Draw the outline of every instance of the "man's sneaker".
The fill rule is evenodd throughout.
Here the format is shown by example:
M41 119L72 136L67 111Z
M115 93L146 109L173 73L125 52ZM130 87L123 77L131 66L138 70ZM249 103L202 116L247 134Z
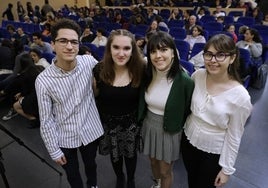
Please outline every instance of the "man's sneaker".
M6 121L9 120L15 116L19 114L12 108L11 108L6 115L2 117L2 120Z

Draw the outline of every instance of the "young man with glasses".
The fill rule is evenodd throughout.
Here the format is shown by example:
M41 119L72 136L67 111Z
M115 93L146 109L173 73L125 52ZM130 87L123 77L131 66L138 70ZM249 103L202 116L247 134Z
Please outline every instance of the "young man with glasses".
M51 32L52 42L52 46L57 56L53 59L52 64L39 75L36 81L36 88L38 99L40 119L41 126L40 127L42 138L51 157L54 161L63 167L66 172L68 181L72 188L82 188L83 184L79 170L77 154L77 150L80 151L85 167L85 171L87 178L87 188L97 188L96 164L95 160L97 147L97 140L103 133L103 129L99 117L94 98L92 87L92 69L98 62L91 56L78 56L79 46L79 40L80 28L73 20L62 19L54 25Z

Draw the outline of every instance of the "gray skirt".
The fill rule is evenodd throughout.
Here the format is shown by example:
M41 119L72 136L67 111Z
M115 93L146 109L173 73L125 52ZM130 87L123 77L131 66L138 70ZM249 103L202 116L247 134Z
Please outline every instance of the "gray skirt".
M148 110L145 118L143 122L142 131L142 136L144 144L143 152L144 154L150 156L148 157L154 158L158 160L162 160L168 163L170 163L178 159L179 159L180 147L181 138L182 130L178 133L172 133L172 134L164 131L163 126L163 117L164 116L155 114Z

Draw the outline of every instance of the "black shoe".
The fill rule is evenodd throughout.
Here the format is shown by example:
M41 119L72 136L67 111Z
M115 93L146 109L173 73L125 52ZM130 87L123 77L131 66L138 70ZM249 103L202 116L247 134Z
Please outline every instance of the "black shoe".
M38 119L32 119L34 120L30 120L30 123L28 127L26 127L30 129L39 128L40 127L40 123Z
M130 180L130 182L128 179L127 184L127 188L135 188L135 181L134 180Z
M124 175L120 177L117 177L116 186L116 188L124 188L125 186L125 176Z

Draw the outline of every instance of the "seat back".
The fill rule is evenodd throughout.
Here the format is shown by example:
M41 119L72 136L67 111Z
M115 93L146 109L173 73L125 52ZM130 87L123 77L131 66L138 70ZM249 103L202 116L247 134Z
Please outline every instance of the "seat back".
M167 24L169 28L174 27L182 27L180 28L184 27L185 23L184 20L170 20Z
M171 27L169 33L173 38L180 40L182 40L186 38L186 30L184 28L178 27Z
M204 49L205 43L195 43L193 46L190 56L190 58L189 59L196 55L201 51Z
M179 40L175 39L174 41L177 48L179 52L180 59L187 60L188 60L189 50L190 52L190 46L188 42L181 40Z
M210 15L204 15L206 16L202 16L200 20L202 23L203 21L203 23L205 27L206 23L211 22L216 22L216 20L214 16Z
M191 62L181 59L180 58L180 63L185 70L187 70L188 75L191 76L194 71L195 71L194 66Z
M48 53L44 52L43 54L42 52L42 57L46 59L48 63L52 64L50 63L52 63L52 59L56 56L54 53Z
M239 17L237 21L238 22L243 24L249 27L253 26L255 23L255 19L252 17L247 16L243 17Z

